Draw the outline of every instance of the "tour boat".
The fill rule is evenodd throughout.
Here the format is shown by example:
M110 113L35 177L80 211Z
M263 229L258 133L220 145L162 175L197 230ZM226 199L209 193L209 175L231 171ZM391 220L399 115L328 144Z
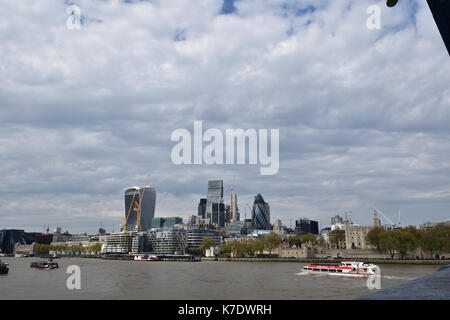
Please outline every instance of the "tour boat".
M379 267L373 264L366 264L362 262L346 261L337 264L321 264L323 263L315 264L310 264L302 268L305 273L320 274L340 275L351 276L368 276L375 275L380 273Z
M137 261L157 261L159 260L157 256L155 255L136 255L135 257L134 255L134 260Z

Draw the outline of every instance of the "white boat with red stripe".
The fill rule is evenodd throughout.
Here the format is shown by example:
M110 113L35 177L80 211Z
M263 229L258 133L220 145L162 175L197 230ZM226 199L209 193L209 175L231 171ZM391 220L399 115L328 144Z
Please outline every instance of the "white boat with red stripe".
M353 276L357 276L362 277L367 276L376 275L380 273L380 269L377 265L371 264L366 264L363 262L348 261L344 261L338 264L328 264L324 263L310 264L303 267L303 272L309 274L327 274L334 275Z

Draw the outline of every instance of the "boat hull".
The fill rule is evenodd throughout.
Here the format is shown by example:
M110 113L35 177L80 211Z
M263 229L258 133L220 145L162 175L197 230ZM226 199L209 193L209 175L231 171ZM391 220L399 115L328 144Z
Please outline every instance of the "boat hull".
M321 274L342 276L357 277L368 277L374 275L379 274L380 271L378 266L371 264L366 264L362 262L352 262L343 262L339 264L311 264L303 267L302 271L307 274Z

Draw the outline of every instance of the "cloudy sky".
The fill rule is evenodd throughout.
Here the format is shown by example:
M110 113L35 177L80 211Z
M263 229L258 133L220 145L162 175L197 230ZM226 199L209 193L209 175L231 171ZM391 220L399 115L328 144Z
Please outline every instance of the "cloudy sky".
M60 0L1 0L0 23L0 227L42 231L45 224L74 232L95 232L100 226L117 231L124 211L123 188L142 184L150 174L149 184L157 189L156 216L179 216L185 218L196 213L199 198L206 195L208 179L224 179L226 202L233 184L238 195L238 203L242 216L260 192L271 207L271 219L281 219L287 225L301 217L316 219L325 228L333 215L351 211L355 223L370 224L375 205L394 221L401 209L402 224L417 225L426 221L441 221L450 217L450 59L425 0L402 1L390 10L381 0L153 0L149 1L99 0L64 1ZM176 143L170 140L171 132L180 127L193 132L194 120L202 121L204 128L280 129L280 169L277 175L261 176L259 165L174 165L169 154ZM371 30L366 27L369 5L380 6L381 30ZM81 29L67 28L71 18L66 10L71 4L81 8Z

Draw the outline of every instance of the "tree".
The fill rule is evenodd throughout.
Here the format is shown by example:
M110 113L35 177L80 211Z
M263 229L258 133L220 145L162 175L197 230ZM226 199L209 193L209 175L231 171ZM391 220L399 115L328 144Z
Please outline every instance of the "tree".
M396 242L396 235L393 230L390 230L380 234L380 246L381 250L387 250L390 254L392 259L394 258L396 247L395 240Z
M204 250L210 249L211 247L215 247L216 245L215 241L210 237L204 237L200 246L201 249Z
M252 241L252 244L254 248L255 252L262 253L264 251L265 245L265 241L262 239L257 238Z
M308 233L304 235L301 237L301 241L302 245L304 243L312 242L310 243L315 243L316 241L316 236L314 234Z
M367 233L366 237L366 241L370 244L376 247L379 253L381 250L381 236L385 231L383 227L377 226L375 227L374 227Z
M273 232L269 234L265 239L266 248L269 250L269 254L271 254L273 249L277 248L280 244L282 239L281 238L280 236Z
M432 228L424 232L420 240L420 247L425 251L429 252L432 259L434 253L445 251L446 252L450 251L450 225L443 223L441 223L436 225Z
M297 247L299 247L301 244L301 242L298 236L294 235L289 235L287 239L289 246L292 247L295 245Z
M221 246L220 250L221 254L227 254L231 253L232 249L231 244L230 242L224 242Z
M414 250L417 246L418 244L413 233L411 230L404 228L406 229L399 229L393 230L393 240L394 248L398 253L399 254L401 259L404 259L407 254L408 251Z
M330 244L335 244L336 249L340 249L340 245L339 247L340 242L345 241L345 232L344 230L336 229L329 232L329 238Z
M316 241L317 244L321 246L324 246L326 242L325 241L323 237L318 237Z

